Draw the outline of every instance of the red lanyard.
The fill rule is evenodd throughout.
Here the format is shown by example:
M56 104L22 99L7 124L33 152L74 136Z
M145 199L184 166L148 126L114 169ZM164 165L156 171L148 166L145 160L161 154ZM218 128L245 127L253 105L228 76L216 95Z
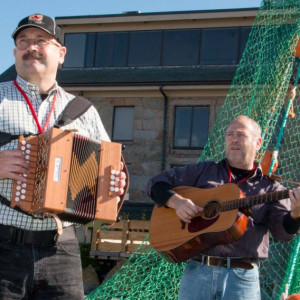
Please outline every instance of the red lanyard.
M238 184L246 180L252 176L255 170L255 166L253 163L253 167L251 171L248 175L248 176L237 181L236 184ZM229 165L228 166L228 174L229 178L228 182L231 183L232 181L232 172Z
M44 132L46 127L48 124L50 120L50 117L54 108L55 103L57 95L57 93L55 94L53 99L51 108L46 121L42 128L39 122L38 118L32 104L30 100L22 89L17 82L15 78L14 83L15 85L26 101L30 109L33 116L39 132L40 133Z

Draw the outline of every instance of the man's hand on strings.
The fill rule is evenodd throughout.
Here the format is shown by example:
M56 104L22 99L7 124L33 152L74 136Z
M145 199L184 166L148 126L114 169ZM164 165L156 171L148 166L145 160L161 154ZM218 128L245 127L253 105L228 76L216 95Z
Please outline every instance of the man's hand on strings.
M203 209L203 208L197 205L191 200L183 197L178 194L174 194L167 202L166 205L171 208L175 209L176 213L181 220L185 222L190 223L192 218L198 213L204 210Z
M291 217L295 219L299 219L300 217L300 186L289 191L289 194L291 202Z
M5 179L9 179L18 180L22 182L26 182L26 177L23 176L23 174L27 174L29 169L29 166L25 159L24 154L19 150L3 150L5 151L0 151L0 180Z

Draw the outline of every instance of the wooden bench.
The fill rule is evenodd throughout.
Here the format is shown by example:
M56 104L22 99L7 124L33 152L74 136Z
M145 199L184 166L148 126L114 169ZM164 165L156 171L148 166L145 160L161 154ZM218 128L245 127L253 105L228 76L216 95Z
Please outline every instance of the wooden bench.
M101 259L107 259L118 260L123 258L128 257L139 247L142 242L149 244L149 242L145 240L149 232L149 226L150 222L142 220L122 220L117 222L110 226L99 228L94 227L92 233L92 240L91 247L90 256Z

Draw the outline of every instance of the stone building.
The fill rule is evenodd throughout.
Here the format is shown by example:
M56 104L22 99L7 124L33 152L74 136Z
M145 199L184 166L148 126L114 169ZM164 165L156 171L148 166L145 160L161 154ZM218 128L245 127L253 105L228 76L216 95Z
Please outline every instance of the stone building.
M125 145L124 156L129 168L131 181L128 200L125 206L151 204L144 191L148 179L162 170L196 161L206 141L213 124L223 103L246 44L257 9L193 11L154 13L127 12L115 15L100 15L61 17L56 17L56 21L60 25L62 38L68 50L65 62L58 72L58 82L69 92L90 99L98 110L108 133L113 141L120 142ZM15 70L13 66L0 76L0 82L15 78Z

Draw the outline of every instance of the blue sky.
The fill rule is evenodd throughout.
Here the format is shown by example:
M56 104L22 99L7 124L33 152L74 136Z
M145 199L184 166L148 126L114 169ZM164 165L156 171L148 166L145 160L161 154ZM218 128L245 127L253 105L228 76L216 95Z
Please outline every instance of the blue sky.
M69 16L92 15L120 14L126 11L156 12L196 10L225 9L240 8L259 7L262 0L88 0L84 1L80 0L16 0L2 0L0 12L1 28L1 35L2 41L0 49L0 74L14 63L14 58L12 52L14 45L11 35L20 19L34 13L40 13L55 17Z

